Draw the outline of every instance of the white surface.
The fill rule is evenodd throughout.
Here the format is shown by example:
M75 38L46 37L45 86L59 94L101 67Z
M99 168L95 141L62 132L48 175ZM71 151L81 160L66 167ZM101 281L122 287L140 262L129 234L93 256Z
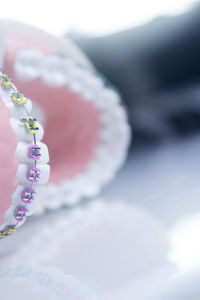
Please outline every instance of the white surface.
M162 287L162 291L158 291L158 295L153 297L147 298L149 300L166 300L170 299L171 300L199 300L200 298L200 288L199 283L200 273L198 272L194 272L176 279L166 283L165 287Z
M199 200L200 188L199 184L200 180L199 155L200 151L200 135L189 138L169 140L159 145L143 149L133 149L132 155L114 180L109 186L105 187L102 193L103 197L110 200L118 198L133 203L138 204L149 211L161 221L165 226L170 227L181 217L200 211L200 202Z

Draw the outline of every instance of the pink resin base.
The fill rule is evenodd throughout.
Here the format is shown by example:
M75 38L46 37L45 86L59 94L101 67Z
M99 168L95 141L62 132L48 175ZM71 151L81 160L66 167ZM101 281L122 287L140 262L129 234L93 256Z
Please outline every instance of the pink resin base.
M17 186L16 171L18 166L18 162L14 155L15 150L17 145L17 139L11 127L10 122L10 113L8 109L0 96L0 167L0 222L0 226L2 225L5 213L11 204L11 197Z
M58 88L50 87L39 80L32 80L24 81L19 79L15 74L13 68L15 58L19 51L25 48L34 49L38 50L45 54L50 54L57 51L41 39L36 39L38 37L15 31L17 32L11 32L7 35L5 57L3 70L12 78L16 85L20 90L43 110L45 114L46 124L44 124L44 143L46 143L49 149L51 170L50 183L57 183L63 179L72 178L84 171L93 157L94 151L99 141L99 115L93 105L81 99L79 95L75 94L66 87Z

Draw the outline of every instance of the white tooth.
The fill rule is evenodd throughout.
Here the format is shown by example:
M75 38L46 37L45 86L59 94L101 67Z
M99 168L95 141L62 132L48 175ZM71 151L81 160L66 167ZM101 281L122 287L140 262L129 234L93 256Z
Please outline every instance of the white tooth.
M92 161L89 165L87 169L87 173L90 178L93 178L93 180L98 181L100 178L101 180L102 174L103 174L105 170L104 171L105 167L103 165L103 167L99 165L97 161ZM103 173L100 173L100 171L103 171Z
M44 59L43 67L40 75L45 83L51 86L55 86L55 87L64 85L67 81L67 79L63 70L62 58L61 60L60 57L56 56L49 56L51 57L46 57L46 59Z
M103 91L103 97L108 100L109 103L115 104L119 104L121 100L120 97L117 92L116 92L112 89L108 88L104 88Z
M83 90L82 89L81 83L74 79L71 79L68 84L69 86L74 92L79 93Z
M43 185L47 183L49 179L50 173L50 168L48 164L37 164L37 168L41 171L41 173L38 183L39 185Z
M63 69L67 72L73 73L72 72L75 68L75 66L74 68L75 64L70 58L66 57L65 57L61 59L63 60L62 61Z
M82 82L83 85L88 87L89 89L89 83L88 85L89 80L88 77L89 79L91 75L91 71L90 71L86 69L80 69L76 67L72 68L74 69L72 73L75 75L72 75Z
M81 96L86 100L84 101L94 102L95 104L95 95L93 91L91 89L84 86L83 87L81 92Z
M12 195L12 203L16 205L20 205L24 204L21 199L21 195L25 188L23 185L18 185L15 191Z
M36 198L33 202L32 202L27 206L26 207L27 211L28 210L26 213L26 215L27 217L32 215L35 214L36 210L37 212L38 202Z
M14 118L11 118L10 121L11 126L13 129L16 135L18 140L24 142L33 142L33 135L32 133L28 133L26 129L25 124L18 119ZM39 129L36 133L36 140L39 141L43 138L44 131L41 125L37 120L36 123L36 124Z
M28 99L27 98L27 103L24 105L18 105L13 103L12 109L11 107L10 109L11 113L11 117L16 118L20 118L27 117L27 111L29 115L32 109L32 104L30 100Z
M34 198L33 200L32 198L32 202L27 204L28 203L23 202L21 196L24 190L25 190L29 187L26 187L22 185L18 185L17 189L15 191L12 196L12 202L16 207L19 206L26 206L26 207L28 210L29 211L25 214L28 216L32 215L36 210L38 202L38 196L40 193L43 187L44 186L36 186L32 189L35 191Z
M95 97L94 98L94 106L99 110L104 112L104 111L108 110L108 105L105 100L105 99L98 95Z
M22 201L21 196L24 190L30 188L30 186L21 185L19 184L16 189L14 193L12 195L12 201L14 204L19 206L22 205L22 206L26 204ZM39 197L40 193L43 189L44 187L42 186L36 185L32 188L35 192L35 195L33 201L37 201Z
M66 58L62 59L60 57L61 63L61 65L60 70L62 71L62 75L65 77L64 82L65 80L65 84L69 83L69 82L72 78L76 78L74 76L74 71L75 69L74 64L70 59Z
M100 132L100 136L101 140L105 141L109 141L109 140L114 138L114 136L113 132L111 128L107 129L109 128L102 128Z
M105 168L112 168L112 170L115 165L116 161L115 155L113 156L110 152L109 154L106 147L101 147L101 148L99 147L96 152L94 156L95 160L97 160L100 164L105 166Z
M22 163L30 164L32 166L34 162L34 160L30 158L29 159L28 151L28 147L32 146L35 143L27 143L19 142L17 146L15 151L15 155L18 159L19 162ZM41 155L39 159L35 161L40 164L45 164L49 162L49 155L47 146L43 143L41 142L37 142L37 144L40 148L40 153Z
M45 112L42 108L41 106L34 102L33 104L32 102L32 108L31 115L35 117L36 117L36 119L40 121L40 122L44 129L47 123L47 117Z
M76 80L80 81L80 80L83 76L83 70L79 68L76 68L78 67L72 65L70 69L69 68L71 75L71 77Z
M100 121L102 125L102 126L106 127L114 121L111 119L110 118L110 111L108 110L106 110L105 113L101 113L100 116Z
M16 174L17 179L19 184L22 184L29 185L30 188L31 183L27 178L27 176L29 168L27 165L23 164L19 164ZM38 182L33 184L35 184L40 185L45 184L49 181L48 180L50 173L50 169L49 165L45 164L44 165L40 164L37 164L36 169L37 167L40 171L40 177L38 178Z
M13 102L11 96L13 92L13 90L8 91L0 89L2 97L3 100L6 105L10 111L11 117L16 118L26 117L28 112L29 115L32 109L32 103L28 98L25 105L20 105Z
M17 207L11 206L7 211L5 215L3 227L2 225L0 229L2 230L2 227L5 228L7 224L11 225L15 225L16 229L17 228L23 224L25 222L26 218L25 216L22 221L17 222L15 215L15 213L18 206L17 205ZM24 205L19 205L19 206L23 206Z
M84 86L88 88L89 86L86 85L87 81L87 79L86 75L87 75L83 69L78 68L75 66L71 68L70 76L72 81L75 81L81 84L81 86Z
M127 121L127 116L124 108L123 108L119 106L115 106L115 108L116 109L112 110L112 115L118 118L118 120L125 122Z
M88 86L97 92L101 90L102 89L104 84L102 79L99 77L94 76L94 74L88 73L86 77L87 81L86 80L86 85Z
M33 79L38 78L39 74L40 74L40 70L44 56L39 52L35 50L27 49L18 53L16 58L14 66L14 70L17 76L22 79L25 80L29 80Z
M94 102L94 105L99 109L104 112L104 111L108 111L113 112L111 111L116 110L119 117L119 115L121 112L121 117L124 117L122 109L119 105L120 101L119 95L115 92L114 91L107 88L103 88L105 89L100 89L98 94ZM120 110L120 112L119 114L118 110Z
M11 115L13 110L14 110L14 106L15 106L13 102L11 101L7 101L7 99L5 99L2 95L2 99L9 110Z

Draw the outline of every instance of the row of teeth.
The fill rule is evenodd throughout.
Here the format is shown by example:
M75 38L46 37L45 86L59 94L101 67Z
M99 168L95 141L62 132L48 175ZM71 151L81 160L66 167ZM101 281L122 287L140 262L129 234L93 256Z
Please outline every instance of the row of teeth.
M63 204L71 206L77 204L82 197L91 197L96 195L104 184L110 181L123 163L126 157L127 150L130 140L130 129L127 120L126 112L120 103L121 99L117 92L106 86L103 78L94 73L94 71L78 66L69 58L64 56L54 55L45 56L37 50L24 49L17 55L14 66L15 73L21 80L32 80L38 78L48 85L56 87L66 86L80 95L83 100L92 103L99 112L101 125L100 138L100 142L95 151L93 160L89 164L86 171L72 179L64 180L58 185L48 185L44 195L41 197L42 202L41 212L46 208L57 208Z
M0 94L3 100L10 112L10 124L17 138L18 142L15 152L15 156L19 162L16 174L18 185L12 196L12 203L5 215L3 224L0 227L0 239L5 238L15 232L17 227L23 224L27 216L31 215L36 210L37 202L36 197L43 185L47 183L49 177L50 169L48 164L49 158L47 146L41 142L40 142L43 136L43 129L40 123L30 115L32 104L30 100L24 97L24 95L18 91L8 76L0 72Z

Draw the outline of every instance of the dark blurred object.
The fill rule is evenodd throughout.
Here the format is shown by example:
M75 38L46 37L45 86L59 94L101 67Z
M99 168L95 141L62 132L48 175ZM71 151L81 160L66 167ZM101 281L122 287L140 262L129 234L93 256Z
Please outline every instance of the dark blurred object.
M188 12L178 16L168 17L160 17L145 25L115 34L101 37L88 37L75 34L68 34L83 50L88 56L99 71L113 84L119 89L128 107L130 114L130 120L134 127L134 133L137 140L148 141L156 141L164 136L174 134L185 134L200 131L200 22L200 4L198 3Z

